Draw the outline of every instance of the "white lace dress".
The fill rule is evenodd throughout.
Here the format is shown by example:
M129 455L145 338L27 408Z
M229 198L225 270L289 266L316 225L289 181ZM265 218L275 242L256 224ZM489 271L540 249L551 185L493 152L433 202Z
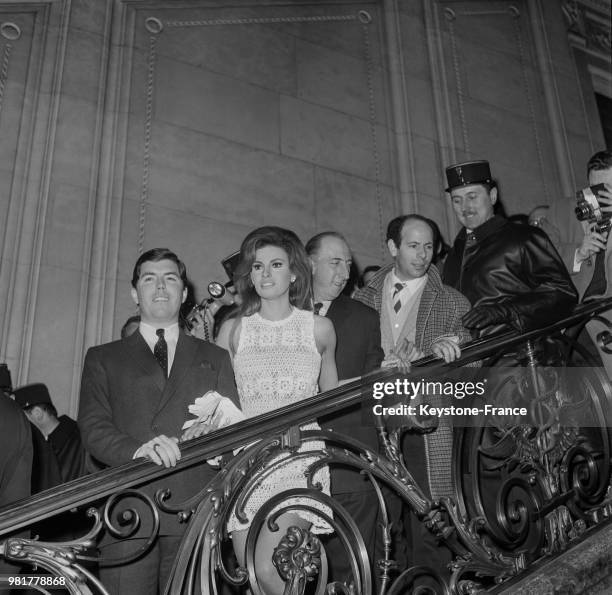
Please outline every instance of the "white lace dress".
M287 319L276 321L265 320L258 313L242 318L239 342L234 359L234 371L242 410L248 418L300 401L317 393L317 385L321 364L321 357L317 349L314 336L314 316L312 312L294 308ZM254 489L244 508L250 522L244 525L232 514L228 526L229 531L247 529L254 515L272 496L284 490L299 487L307 487L304 470L319 457L314 456L289 462L276 469L272 475L266 478ZM311 531L320 533L331 532L331 527L316 515L305 511L292 511L313 524ZM322 484L325 493L329 494L329 471L326 466L315 474L314 481ZM331 516L331 509L310 499L294 498L287 501L308 504ZM312 441L300 447L299 451L324 449L325 443L318 441ZM319 429L318 423L310 423L300 427L304 429ZM283 454L277 460L285 458Z

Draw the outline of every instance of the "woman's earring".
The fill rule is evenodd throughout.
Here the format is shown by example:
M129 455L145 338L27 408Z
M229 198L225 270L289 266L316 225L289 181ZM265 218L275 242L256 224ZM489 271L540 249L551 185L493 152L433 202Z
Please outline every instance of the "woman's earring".
M293 278L292 276L290 280L292 284L293 283L296 281L296 277L294 275Z

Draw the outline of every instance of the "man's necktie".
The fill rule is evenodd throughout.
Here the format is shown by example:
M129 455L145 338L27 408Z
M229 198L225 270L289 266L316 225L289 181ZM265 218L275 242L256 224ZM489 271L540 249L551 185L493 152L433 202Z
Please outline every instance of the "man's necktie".
M466 236L465 246L464 250L467 250L471 248L477 244L477 239L474 233L472 232L468 232Z
M605 250L601 250L596 254L594 266L593 276L583 296L583 301L591 297L603 296L605 294L607 285L606 281L605 260Z
M472 252L472 248L477 245L477 240L475 234L472 232L467 232L466 237L464 248L462 256L462 268L466 260L466 255Z
M402 305L401 298L397 297L404 287L404 284L398 282L394 284L394 290L392 298L395 300L393 307L396 314L400 311Z
M161 367L166 379L168 375L168 350L166 341L164 337L164 329L157 329L156 332L158 339L154 347L154 355L156 359Z
M314 314L318 316L323 306L323 303L321 302L316 302L314 305Z

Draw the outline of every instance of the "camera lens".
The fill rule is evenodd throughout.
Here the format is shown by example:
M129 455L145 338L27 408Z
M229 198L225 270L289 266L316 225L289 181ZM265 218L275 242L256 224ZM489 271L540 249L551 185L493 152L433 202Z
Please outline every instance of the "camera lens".
M609 232L612 227L612 221L608 218L606 219L601 221L598 225L598 230L597 228L598 233L600 233L604 234Z
M575 209L575 215L579 221L584 221L589 219L593 214L591 209L589 205L583 203L576 206Z

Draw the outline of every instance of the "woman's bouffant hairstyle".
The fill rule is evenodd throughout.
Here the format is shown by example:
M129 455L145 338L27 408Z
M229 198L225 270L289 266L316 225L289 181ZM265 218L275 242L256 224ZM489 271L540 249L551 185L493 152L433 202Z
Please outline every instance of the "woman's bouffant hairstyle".
M272 226L265 226L254 230L248 234L242 243L240 251L240 260L234 273L234 284L238 293L242 299L239 315L248 316L260 310L261 300L254 287L250 275L257 250L266 246L273 246L281 248L287 253L289 262L289 269L296 279L290 286L289 293L290 304L302 310L312 310L312 290L310 262L302 243L294 232L283 228Z

